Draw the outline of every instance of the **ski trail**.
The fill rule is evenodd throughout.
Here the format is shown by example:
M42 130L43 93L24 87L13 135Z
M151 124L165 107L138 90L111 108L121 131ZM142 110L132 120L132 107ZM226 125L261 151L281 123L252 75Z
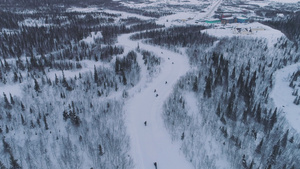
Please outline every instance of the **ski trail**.
M163 58L165 61L161 63L161 73L150 82L147 84L145 78L146 74L142 70L142 80L133 89L129 90L129 94L132 95L126 104L125 107L127 118L127 129L131 139L131 154L135 163L135 169L155 169L154 162L157 162L157 169L189 169L194 167L187 161L181 152L179 143L172 143L170 136L165 128L162 116L162 108L164 102L173 90L173 85L176 83L180 76L184 75L189 69L188 59L182 55L166 50L162 49L159 47L139 43L140 48L150 51ZM130 34L120 35L118 39L119 44L124 46L125 52L135 49L138 45L138 42L129 40ZM144 125L144 121L147 121L147 126ZM155 97L157 93L159 97ZM155 88L157 92L154 93Z

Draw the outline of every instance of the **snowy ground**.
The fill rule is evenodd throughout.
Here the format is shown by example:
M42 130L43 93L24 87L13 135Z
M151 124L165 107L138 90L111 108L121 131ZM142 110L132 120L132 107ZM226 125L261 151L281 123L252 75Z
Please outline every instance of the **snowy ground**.
M23 21L18 23L21 27L21 25L32 27L38 26L39 27L43 27L41 26L47 27L52 26L55 24L50 24L46 23L46 19L42 18L44 19L36 19L28 18Z
M129 91L130 98L125 107L127 114L127 126L131 141L131 154L135 162L135 169L149 169L154 168L153 162L157 162L158 168L169 169L188 169L193 167L185 158L181 152L179 143L172 143L170 136L164 126L164 123L162 117L162 109L164 101L166 100L172 91L174 83L176 83L180 76L184 75L189 69L188 59L186 57L176 53L161 49L162 48L143 44L140 43L140 48L143 49L154 52L158 56L164 58L165 62L162 63L161 73L149 83L145 83L144 77L146 76L144 72L142 75L142 79L136 87ZM129 35L122 35L118 40L120 44L124 44L125 51L136 49L138 42L130 41L129 39ZM147 126L143 125L146 120L147 122ZM154 92L155 88L158 92ZM159 97L155 97L157 93Z
M284 36L284 34L278 30L274 29L270 27L257 22L253 22L255 23L243 24L239 23L229 24L227 26L223 26L220 24L216 24L216 27L213 29L208 29L201 31L210 35L218 37L231 37L238 36L254 38L264 38L268 41L269 47L273 46L277 41L277 39L283 36ZM251 34L245 33L236 33L234 30L234 28L250 28L252 29L252 33Z
M284 114L284 115L289 122L292 127L299 132L300 132L300 112L299 105L295 105L293 102L295 98L296 97L292 95L293 90L290 86L289 88L290 79L291 75L295 72L300 69L300 63L296 63L298 64L291 65L284 68L276 71L275 74L275 84L270 96L273 100L276 107L283 110Z
M80 12L84 13L95 12L100 12L100 9L97 7L92 6L84 8L82 7L72 7L67 9L66 12Z
M259 5L260 7L264 7L270 4L271 3L275 3L273 2L280 3L296 3L300 1L300 0L274 0L258 1L254 1L252 0L245 3L250 4Z
M196 21L200 19L202 19L209 18L213 16L215 11L217 10L219 6L222 2L222 0L215 0L217 1L212 1L212 4L208 6L205 10L205 12L198 11L192 12L179 12L175 14L162 17L157 20L156 23L159 24L165 25L166 27L175 26L180 26L188 24L195 24Z
M269 0L272 2L286 3L296 3L300 1L300 0Z
M0 86L0 95L4 96L3 95L4 92L9 98L9 94L11 94L13 96L18 96L18 97L22 96L22 92L21 85L19 84L7 84L3 86Z
M150 0L144 3L128 2L121 2L122 5L132 8L139 8L156 7L162 5L193 5L197 5L210 4L210 2L209 1L193 0ZM216 0L211 0L214 1Z
M102 38L103 37L101 32L99 31L97 32L91 32L89 36L81 40L82 41L89 44L95 43L95 39L100 38Z
M111 68L111 64L109 63L104 63L100 61L98 62L93 61L89 60L82 60L84 61L80 61L82 68L81 69L71 70L66 70L65 69L64 74L67 79L70 78L74 78L75 76L79 77L79 73L92 72L94 70L94 66L98 67L101 66L107 68ZM62 71L56 70L49 70L51 71L47 73L47 75L51 80L55 80L55 75L59 78L63 77L62 76Z
M120 15L119 19L125 19L130 17L134 17L144 20L154 19L151 17L149 17L136 14L120 11L111 10L107 9L104 9L104 10L97 7L91 6L89 7L84 8L78 7L72 7L67 9L66 11L69 12L78 12L85 13L100 12L104 12L109 13L116 14Z
M118 14L121 16L117 18L124 19L131 17L140 18L138 19L145 20L153 19L155 18L140 15L126 12L121 11L109 10L107 9L102 11L108 13Z
M264 7L270 4L268 3L270 2L262 1L249 1L246 3L250 4L259 5L260 7Z

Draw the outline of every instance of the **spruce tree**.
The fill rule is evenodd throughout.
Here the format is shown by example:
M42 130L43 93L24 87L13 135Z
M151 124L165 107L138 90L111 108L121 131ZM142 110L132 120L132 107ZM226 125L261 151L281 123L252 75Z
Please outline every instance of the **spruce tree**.
M275 108L274 112L271 117L269 124L269 130L272 130L273 127L277 121L277 108Z
M263 139L262 139L257 147L256 146L255 152L259 154L261 154L261 150L263 143Z
M4 100L4 104L5 102L4 108L9 109L13 108L12 107L8 100L8 99L5 93L3 91Z
M94 67L94 82L97 83L98 83L98 75L97 70L95 64Z
M196 76L194 81L192 90L195 92L198 92L198 78Z
M206 77L206 82L205 89L203 95L204 93L204 97L210 98L211 97L211 93L212 89L211 90L212 85L212 81L211 77Z
M216 112L217 116L220 117L221 113L220 102L219 102Z
M11 148L9 144L5 141L5 137L3 137L2 140L3 145L3 149L5 153L10 153L11 152Z
M0 169L6 169L5 165L1 162L3 161L0 161Z
M26 123L24 118L22 114L21 115L21 120L23 125L27 124Z
M34 88L36 92L40 92L40 87L36 79L34 79Z
M281 146L285 148L287 144L288 137L289 130L289 128L284 135L281 141Z
M55 84L58 85L59 81L57 75L55 73Z
M99 143L99 155L102 156L104 155L104 152L102 147Z
M10 100L12 105L16 104L15 103L15 102L10 92Z
M19 165L17 161L19 160L15 159L12 153L10 153L10 159L11 169L19 169L23 168Z
M44 114L43 119L45 126L45 130L46 130L50 129L48 128L47 119L45 115Z

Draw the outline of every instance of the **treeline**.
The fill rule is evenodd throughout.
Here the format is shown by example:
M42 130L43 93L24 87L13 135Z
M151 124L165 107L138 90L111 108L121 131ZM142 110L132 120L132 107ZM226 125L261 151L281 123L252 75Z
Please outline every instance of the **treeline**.
M11 29L17 29L19 27L18 22L22 21L23 19L24 21L24 17L22 15L16 14L9 12L5 12L1 10L0 11L0 16L1 14L0 23L0 31L2 28Z
M43 54L62 49L67 45L69 45L72 40L77 43L89 34L89 30L84 28L72 25L74 26L56 27L52 26L48 27L36 27L22 26L19 33L12 33L8 34L4 32L0 37L1 44L0 54L3 58L20 57L24 54L31 57L31 54ZM36 53L33 52L36 51Z
M123 33L127 33L140 30L161 27L161 25L156 25L153 21L148 22L146 21L127 27L123 24L119 25L113 24L102 24L96 25L92 24L84 26L80 26L80 24L75 21L81 17L76 16L72 17L73 13L67 14L67 18L71 18L72 23L60 27L56 26L21 26L15 33L7 33L5 32L0 35L0 56L2 56L0 68L0 83L6 84L9 83L19 83L23 82L24 72L36 74L44 74L48 71L53 70L71 70L80 69L83 67L81 61L84 60L102 61L109 62L116 55L120 55L124 51L122 47L113 45L116 41L117 36ZM93 38L91 43L83 41L86 37L90 36L91 32L101 33L101 36ZM94 18L94 16L89 16L90 18ZM102 14L106 16L107 14Z
M294 14L287 18L280 20L264 21L263 23L281 31L282 32L292 41L298 46L299 45L300 37L300 13L298 12Z
M135 40L140 39L147 39L146 42L158 45L160 45L168 47L174 47L178 46L187 47L196 44L200 45L201 44L211 44L217 39L213 37L212 37L205 33L201 33L201 29L202 30L206 28L203 26L189 26L185 27L174 27L166 29L154 30L152 30L140 33L135 34L131 36L131 39Z
M170 96L164 107L164 117L166 125L174 140L182 140L182 150L190 161L196 166L204 166L207 168L220 168L220 161L227 160L230 168L297 168L297 164L300 162L298 158L300 145L299 134L290 127L282 116L282 112L271 103L269 96L272 88L274 71L284 66L297 62L297 51L291 42L282 39L276 46L275 51L270 53L266 42L259 40L253 40L237 38L231 38L229 39L222 39L212 51L206 53L202 46L195 46L187 50L191 64L198 67L197 71L188 74L180 80L175 88L174 94ZM188 113L189 111L187 100L184 95L188 92L195 93L198 104L198 112L192 115ZM283 43L287 43L287 48L280 48ZM215 155L209 155L213 151Z
M168 15L174 14L173 12L164 10L154 10L156 11L151 10L134 8L128 7L121 5L110 5L110 8L118 11L122 11L131 13L135 13L141 15L149 17L157 18Z
M78 42L88 36L92 32L102 32L102 43L110 45L114 44L118 35L124 33L144 30L148 29L161 28L161 26L152 21L142 21L144 22L137 21L137 23L128 28L123 23L113 24L115 15L111 15L107 13L93 13L89 14L75 13L69 13L63 12L56 14L17 14L9 15L12 13L6 12L1 12L3 15L0 20L0 24L4 28L8 29L8 31L3 31L0 35L0 56L5 57L3 58L20 57L23 55L29 56L39 54L45 54L63 49L71 45L78 44ZM34 26L30 25L25 25L22 20L29 19L36 19L37 25ZM49 24L46 26L43 24Z
M98 1L94 0L88 0L83 3L82 1L78 0L62 0L64 1L56 0L0 0L0 4L6 6L12 5L29 7L33 7L49 5L61 5L59 4L68 5L76 5L74 4L80 5L82 5L95 4L93 5L107 3L112 3L112 1L110 0L102 0Z

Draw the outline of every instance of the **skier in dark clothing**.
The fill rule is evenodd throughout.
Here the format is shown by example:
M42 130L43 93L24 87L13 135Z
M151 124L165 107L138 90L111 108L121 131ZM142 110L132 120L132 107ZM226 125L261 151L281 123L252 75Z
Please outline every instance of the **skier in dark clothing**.
M157 169L157 164L158 163L154 162L155 169Z
M144 125L147 126L147 121L146 122L145 120Z

